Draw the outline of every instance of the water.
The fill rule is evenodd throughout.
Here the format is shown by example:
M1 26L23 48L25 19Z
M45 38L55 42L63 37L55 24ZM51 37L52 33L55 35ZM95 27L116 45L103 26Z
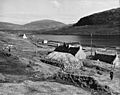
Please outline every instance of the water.
M41 39L51 40L55 41L70 42L79 42L83 45L90 45L91 41L91 36L84 36L70 35L39 35L38 37ZM116 47L120 47L120 36L92 36L92 39L93 45L98 46L103 46Z

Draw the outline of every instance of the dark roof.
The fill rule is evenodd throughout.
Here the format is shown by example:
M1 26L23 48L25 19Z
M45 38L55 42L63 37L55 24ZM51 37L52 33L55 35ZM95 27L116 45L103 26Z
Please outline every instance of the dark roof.
M116 55L109 55L97 53L95 51L95 57L94 55L93 60L98 60L99 59L101 61L108 63L113 64L114 59L115 61Z
M69 46L64 44L65 45L62 45L56 48L54 51L60 52L69 53L73 55L74 57L79 50L79 47L70 47L69 49Z

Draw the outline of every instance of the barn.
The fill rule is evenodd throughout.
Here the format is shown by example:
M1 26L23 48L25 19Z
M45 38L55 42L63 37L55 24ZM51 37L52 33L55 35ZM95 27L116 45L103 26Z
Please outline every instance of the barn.
M78 59L86 59L86 55L84 51L82 50L82 46L81 45L75 46L69 44L65 44L64 42L64 44L57 47L54 51L58 52L69 53L76 57Z

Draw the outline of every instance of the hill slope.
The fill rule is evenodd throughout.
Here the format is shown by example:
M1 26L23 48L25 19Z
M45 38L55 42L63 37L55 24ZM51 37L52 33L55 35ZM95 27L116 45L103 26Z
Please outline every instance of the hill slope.
M66 25L65 24L57 21L51 20L39 20L41 21L36 21L28 23L24 25L13 24L11 23L4 22L0 22L0 29L3 30L42 30L40 29L45 30L57 29L62 27Z
M65 26L65 24L57 21L51 20L43 20L39 21L35 21L24 25L24 27L28 30L35 30L48 29L46 30L51 29L55 29L60 28L64 26Z
M61 34L72 35L70 34L77 35L90 35L92 33L94 35L120 35L120 8L115 8L117 9L114 9L98 13L92 14L92 15L81 18L79 21L72 26L68 27L65 27L58 30L46 32L43 33L50 34Z
M21 27L21 25L11 23L5 22L0 22L0 30L5 30L3 29L10 30L14 29L14 30L22 28Z
M82 18L75 24L75 26L79 26L90 25L120 25L120 8L116 8L118 9L114 9L102 12L93 14Z

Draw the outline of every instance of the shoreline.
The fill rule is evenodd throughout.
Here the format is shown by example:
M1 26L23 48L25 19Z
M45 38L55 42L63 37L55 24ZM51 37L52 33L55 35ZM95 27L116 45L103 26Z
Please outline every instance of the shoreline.
M115 46L101 45L94 45L93 43L92 48L102 48L106 49L119 50L120 52L120 46ZM80 44L80 43L76 41L77 42L66 42L68 44L76 45L80 45L84 47L91 47L91 45L89 44ZM58 41L48 40L48 44L47 42L48 45L51 44L50 46L52 46L52 43L54 45L55 44L59 44L57 43L61 44L65 43L61 41ZM41 38L41 40L42 40L42 39Z

